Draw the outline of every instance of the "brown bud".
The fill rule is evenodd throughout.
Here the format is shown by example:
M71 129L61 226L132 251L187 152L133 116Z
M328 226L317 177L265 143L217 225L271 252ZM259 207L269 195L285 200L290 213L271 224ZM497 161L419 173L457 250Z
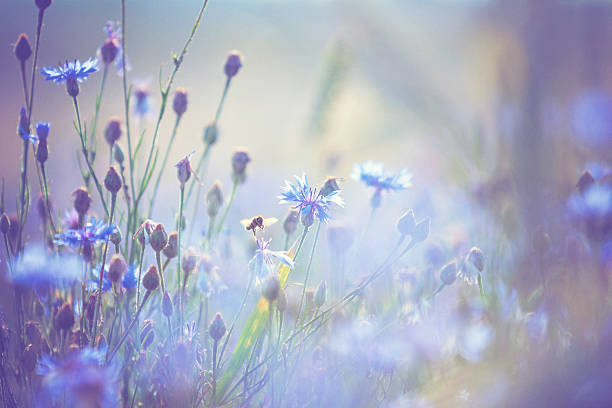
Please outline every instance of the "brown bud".
M54 327L58 330L62 330L66 331L71 329L75 322L75 317L74 312L71 305L65 302L57 312L54 319Z
M184 88L178 88L175 93L173 101L173 108L177 116L181 117L186 111L188 103L187 92Z
M219 341L225 334L226 330L226 326L224 321L220 313L217 313L214 318L209 327L209 334L211 338L215 341Z
M270 273L265 279L263 283L262 294L269 302L275 301L278 297L280 289L280 281L278 275L275 273Z
M167 246L163 249L163 253L168 259L172 259L177 256L178 242L178 235L177 231L173 231L169 236L168 238L168 242Z
M182 258L181 263L182 269L188 274L192 272L197 266L198 257L194 248L190 246L185 252Z
M299 211L297 210L290 210L285 219L283 223L283 227L286 234L289 235L293 234L297 228L297 226L299 222Z
M86 214L90 207L92 200L86 187L78 187L72 194L74 198L74 207L76 211L80 216L84 216Z
M100 48L100 53L102 57L103 62L107 65L112 63L115 59L119 51L119 45L117 40L113 38L113 39L108 38Z
M227 77L230 78L234 77L242 66L242 56L239 52L234 50L235 51L231 51L227 58L224 68L224 71Z
M155 227L151 232L149 236L149 241L152 248L155 252L160 252L167 246L168 240L168 236L162 223L158 223Z
M232 159L232 166L233 172L232 177L234 181L240 183L244 181L246 177L246 168L247 164L251 161L250 156L246 148L238 148L233 152Z
M328 177L323 184L323 185L320 190L320 194L323 196L327 196L333 192L336 191L340 190L340 185L339 187L338 179L334 177Z
M32 54L32 49L28 38L26 34L22 33L19 36L14 49L14 53L17 59L22 63L29 59Z
M113 194L115 194L120 190L122 186L122 182L121 177L114 166L110 166L108 171L105 177L104 182L106 189Z
M121 254L115 254L111 259L109 264L109 268L108 275L110 281L116 284L116 283L120 282L123 276L127 269L127 264L124 258Z
M111 118L108 123L105 130L105 138L110 146L114 146L121 136L122 134L122 123L120 119L116 118Z
M154 291L158 288L159 284L159 277L157 269L154 265L151 265L145 274L142 280L143 287L149 291Z

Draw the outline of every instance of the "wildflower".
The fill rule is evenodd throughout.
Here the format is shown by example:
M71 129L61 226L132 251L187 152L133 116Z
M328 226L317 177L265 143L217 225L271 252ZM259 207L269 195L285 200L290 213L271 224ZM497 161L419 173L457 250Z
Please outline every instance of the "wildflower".
M171 299L167 291L163 294L162 301L162 313L167 317L171 317L173 313L173 304Z
M232 167L233 171L232 178L235 183L241 183L245 181L246 175L246 166L251 160L247 149L243 148L237 148L232 155Z
M299 210L302 223L306 228L313 224L315 214L320 222L326 222L331 217L328 213L330 204L333 203L341 207L344 205L342 198L338 195L339 191L334 191L324 197L316 188L310 187L307 177L304 173L302 178L295 176L296 184L292 184L287 181L283 191L279 197L281 203L297 203L291 208Z
M125 260L121 254L115 254L111 259L109 265L108 276L111 282L118 283L122 278L124 274L127 270L127 264Z
M181 188L184 188L185 184L189 179L193 171L191 167L190 160L192 153L191 153L178 162L175 166L177 169L177 176L180 183Z
M297 229L297 225L299 221L299 211L291 209L288 213L283 223L283 228L286 234L288 235L292 235L295 231Z
M206 198L207 207L206 208L208 214L210 218L214 218L218 214L219 210L223 203L223 194L221 182L217 180L213 184L210 189L207 193Z
M274 302L278 297L280 289L280 281L278 275L275 273L270 273L263 282L262 287L262 295L270 302Z
M255 274L258 279L261 280L269 274L274 272L275 261L278 261L292 268L294 263L285 251L273 251L268 248L271 240L257 239L257 248L254 256L249 263L249 267Z
M176 230L169 235L168 240L167 246L163 249L163 254L169 259L171 259L177 256L178 242L178 234Z
M224 321L220 313L217 313L214 318L209 327L209 334L214 341L219 341L225 334L226 330L226 326Z
M66 354L61 361L49 355L43 355L37 369L37 374L42 375L42 385L45 391L51 398L64 401L67 406L94 407L106 407L119 405L116 400L118 392L116 388L117 380L116 370L111 366L104 364L105 350L86 348Z
M118 118L111 118L106 126L104 135L106 140L111 147L114 146L121 136L122 134L122 121Z
M452 261L448 263L441 268L439 273L440 279L444 285L450 285L456 280L457 276L457 264L456 260L452 260Z
M167 245L168 241L168 237L163 224L159 223L150 231L149 237L149 242L153 250L157 253L161 252Z
M412 176L405 168L396 174L389 172L385 172L384 167L382 163L376 163L370 161L360 164L355 164L351 176L355 180L363 182L368 187L373 187L375 191L370 204L375 208L380 205L381 197L382 192L403 190L412 186L411 182Z
M114 166L110 166L104 180L104 184L106 189L113 194L115 194L120 190L122 186L122 182L121 177Z
M239 52L234 50L235 51L231 51L227 58L224 68L224 71L229 80L234 77L242 66L242 56Z
M74 198L74 208L79 215L83 216L86 214L90 207L92 200L86 187L78 187L72 194Z
M61 233L56 234L54 242L58 245L67 245L73 248L84 247L90 245L94 245L98 243L107 241L116 228L114 224L104 224L103 220L96 221L96 220L93 216L87 224L81 229L69 229Z
M218 138L218 130L217 126L215 122L211 122L204 128L203 139L204 143L209 146L215 144Z
M35 3L37 7L38 7L40 11L43 11L51 5L52 1L53 0L35 0Z
M79 260L74 256L54 254L48 254L43 247L35 245L29 245L19 256L16 260L10 279L13 283L20 286L32 288L55 287L67 287L79 280L81 268Z
M48 151L47 140L50 128L50 124L45 122L40 122L36 124L36 133L38 141L36 152L36 157L38 162L43 163L47 161L48 155Z
M79 91L78 83L88 78L90 74L99 71L97 66L98 60L95 58L91 58L82 63L78 59L71 62L66 61L66 63L57 67L44 67L41 74L46 75L45 81L53 81L58 84L66 82L67 91L70 96L74 98L78 95Z
M313 301L315 306L319 308L323 306L326 300L327 296L327 286L326 281L322 281L318 286L315 292Z
M180 118L186 111L188 103L187 91L183 87L176 90L173 101L173 108L177 116Z
M159 285L159 277L157 269L155 265L151 265L148 269L143 278L142 283L145 288L146 289L151 292L157 289Z
M29 59L32 54L32 49L28 38L26 34L22 33L19 36L14 49L14 53L17 59L22 63Z

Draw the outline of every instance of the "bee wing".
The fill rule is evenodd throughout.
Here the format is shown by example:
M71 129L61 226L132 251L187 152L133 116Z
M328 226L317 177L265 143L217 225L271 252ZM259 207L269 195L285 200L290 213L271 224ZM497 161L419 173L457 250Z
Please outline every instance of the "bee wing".
M244 219L240 221L241 225L246 228L247 227L248 227L251 222L251 219Z
M264 226L269 226L277 222L278 220L277 218L271 217L269 218L264 218L263 221Z

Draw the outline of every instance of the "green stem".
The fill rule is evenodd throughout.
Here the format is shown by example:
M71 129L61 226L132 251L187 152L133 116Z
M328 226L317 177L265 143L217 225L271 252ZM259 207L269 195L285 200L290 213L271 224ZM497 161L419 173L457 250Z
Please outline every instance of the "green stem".
M220 221L216 230L216 236L217 238L222 229L231 207L235 197L238 185L238 181L234 180L232 189L230 197L227 205L225 209L222 217Z
M100 90L96 98L95 108L94 112L94 116L92 121L92 125L90 139L90 152L95 151L95 136L97 128L97 124L101 103L102 98L105 87L106 79L107 79L108 65L104 64L103 73Z
M180 188L180 196L178 222L178 236L177 259L177 277L178 299L179 313L180 331L180 335L182 339L183 325L183 314L182 299L180 287L181 281L180 274L181 276L181 251L182 229L183 231L182 224L183 202L184 200L184 184Z
M144 245L141 249L140 254L139 267L139 271L137 285L137 299L136 304L137 306L140 302L140 290L142 273L142 269L144 254Z
M159 169L159 173L156 181L149 205L148 218L150 218L152 214L155 201L161 180L164 173L172 146L174 142L181 117L177 115L177 117L172 131L170 140L167 146L163 161Z
M166 292L165 288L164 269L161 262L161 257L160 252L156 252L156 260L158 268L158 272L160 276L160 280L162 288L162 297L165 292Z
M311 267L317 244L322 222L319 220L317 227L312 248L311 253L308 264L304 281L302 291L299 307L297 310L296 327L301 320L301 316L305 295L306 290L310 274Z
M50 208L47 182L45 168L44 163L41 163L40 168L41 166L41 170L43 181L43 188L45 203L45 205L52 229L54 236L56 232L56 230L51 212Z
M113 358L124 342L137 321L140 314L144 306L151 294L151 291L147 291L132 321L126 330L124 334L120 340L112 351L107 358L107 364L110 364Z

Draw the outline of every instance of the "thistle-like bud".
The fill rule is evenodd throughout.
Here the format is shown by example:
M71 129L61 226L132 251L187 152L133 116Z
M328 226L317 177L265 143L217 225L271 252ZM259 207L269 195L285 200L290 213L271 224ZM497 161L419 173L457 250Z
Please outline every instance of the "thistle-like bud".
M0 217L0 232L3 234L8 234L10 230L11 224L9 217L6 213L2 213Z
M24 63L28 59L29 59L32 54L32 49L28 38L26 34L22 33L19 36L14 49L14 53L16 57L20 62Z
M210 218L215 217L218 213L223 203L223 194L221 182L217 180L213 184L209 190L206 197L207 207L207 212Z
M288 212L288 213L283 223L283 228L286 234L288 235L292 235L295 231L297 229L297 225L299 222L299 211L294 209L293 209Z
M314 222L314 215L312 210L308 211L301 210L301 223L305 226L303 227L309 228Z
M262 290L262 295L270 302L274 302L278 297L280 289L280 281L278 275L275 273L270 273L265 279L263 283Z
M215 144L218 138L218 128L215 122L211 122L204 128L203 139L204 143L210 146L211 145Z
M155 227L150 233L149 238L149 242L152 248L156 252L160 252L167 246L168 240L168 236L162 223L158 223Z
M468 255L467 260L472 263L481 274L484 269L485 265L485 258L483 253L480 249L476 247L472 247L469 252Z
M78 187L72 194L74 198L74 208L79 215L83 216L86 214L90 207L92 200L86 187Z
M183 88L178 88L175 93L173 101L173 108L178 117L182 117L182 116L186 111L188 103L188 98L187 91Z
M51 5L52 1L53 0L35 0L35 3L39 10L43 11Z
M109 268L108 275L110 281L116 284L116 283L120 282L124 274L127 270L127 264L124 258L121 254L115 254L111 259L109 264Z
M232 178L235 182L241 183L245 181L246 175L246 169L247 165L251 160L247 149L243 148L238 148L233 152L232 159L232 167L233 171Z
M214 318L209 327L209 334L211 338L215 341L219 341L225 334L226 330L226 326L224 321L220 313L217 313Z
M181 265L183 270L186 274L190 274L197 266L198 257L194 248L190 246L184 253L181 261Z
M107 190L113 194L115 194L120 190L122 186L122 182L121 177L114 166L110 166L104 180L104 184Z
M288 305L288 301L286 293L284 290L280 289L277 300L277 306L278 310L282 313L283 312L287 309Z
M111 234L109 238L109 239L113 244L117 246L121 243L122 239L122 234L119 228L115 228L113 232Z
M182 189L185 184L189 179L192 173L192 169L190 163L190 158L191 157L187 156L176 164L177 170L177 177L179 181Z
M105 65L109 65L114 61L118 54L119 50L119 45L117 39L113 38L108 38L100 48L100 53L103 61Z
M73 326L75 322L75 317L74 312L71 305L65 302L57 312L54 318L54 327L58 330L70 330Z
M224 71L228 78L230 79L236 75L242 66L242 56L239 52L234 50L235 51L231 51L227 58L224 68Z
M323 196L327 196L333 192L336 191L340 190L340 185L339 187L338 179L334 177L327 177L320 190L320 194Z
M114 149L114 157L115 161L121 165L124 161L124 154L122 150L118 144L115 144Z
M107 124L104 135L107 142L112 148L120 138L122 134L122 121L118 118L111 118Z
M168 259L172 259L177 256L178 244L178 235L177 231L175 231L170 234L168 238L168 242L167 246L163 249L163 253Z
M159 284L159 277L157 269L155 265L151 265L148 269L143 278L142 281L143 286L149 291L154 291L158 288Z
M315 291L313 302L314 300L314 305L318 308L322 307L325 304L327 296L327 288L326 281L322 281L317 288L316 293Z
M457 276L457 264L456 260L452 260L452 261L448 263L441 268L439 274L441 282L446 285L450 285L456 280Z
M417 225L414 213L412 209L410 209L401 216L397 222L397 228L402 235L412 235L415 230Z
M414 243L419 243L425 241L429 235L430 229L430 218L426 216L426 218L417 223L416 227L412 235L412 239Z
M162 313L167 317L171 317L173 313L173 304L171 299L167 291L163 294L162 301Z

